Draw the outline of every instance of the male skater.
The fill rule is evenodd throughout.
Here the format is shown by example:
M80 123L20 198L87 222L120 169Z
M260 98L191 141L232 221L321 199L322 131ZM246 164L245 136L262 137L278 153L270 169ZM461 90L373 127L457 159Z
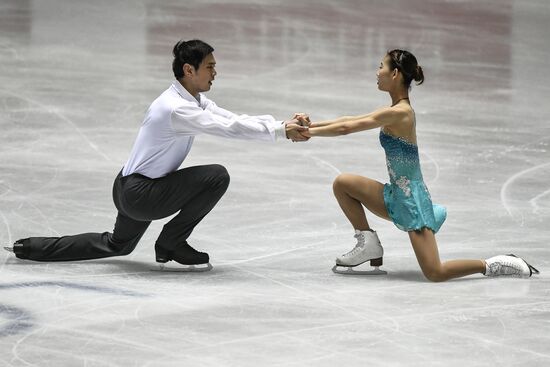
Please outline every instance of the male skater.
M165 218L179 211L177 215L164 226L155 244L156 262L163 263L173 260L184 265L208 264L206 268L200 268L196 270L211 270L208 253L198 252L188 244L187 240L194 228L213 208L226 191L229 183L229 175L224 167L216 164L178 169L190 151L195 136L203 133L232 138L272 141L287 138L297 141L308 140L299 133L306 128L299 125L297 118L308 120L306 115L296 114L293 119L283 122L277 121L270 115L255 116L237 115L218 106L202 94L210 89L216 75L213 48L201 40L179 41L173 48L173 70L176 81L153 102L147 112L128 160L115 179L113 187L113 200L118 212L113 232L89 233L59 237L34 237L17 240L13 245L4 249L14 252L18 258L39 261L60 261L83 260L126 255L132 252L152 220Z

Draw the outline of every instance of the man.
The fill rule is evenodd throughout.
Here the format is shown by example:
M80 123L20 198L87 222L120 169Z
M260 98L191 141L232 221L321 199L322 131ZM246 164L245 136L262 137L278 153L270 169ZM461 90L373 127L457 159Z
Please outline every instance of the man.
M163 263L173 260L184 265L208 264L206 271L211 268L208 254L197 251L188 244L187 240L194 228L213 208L226 191L230 180L227 171L222 165L213 165L190 167L178 170L191 148L195 136L204 133L223 137L272 141L289 138L295 141L308 140L299 133L307 128L298 125L298 118L302 123L307 120L307 115L296 114L293 119L283 122L277 121L270 115L257 116L237 115L218 106L202 94L210 89L216 74L213 48L201 40L179 41L173 48L173 70L176 81L152 103L147 112L128 160L114 181L113 190L113 200L118 212L113 233L89 233L59 237L34 237L21 239L5 249L14 252L18 258L39 261L60 261L83 260L126 255L132 252L152 220L164 218L180 212L164 226L155 244L156 262Z

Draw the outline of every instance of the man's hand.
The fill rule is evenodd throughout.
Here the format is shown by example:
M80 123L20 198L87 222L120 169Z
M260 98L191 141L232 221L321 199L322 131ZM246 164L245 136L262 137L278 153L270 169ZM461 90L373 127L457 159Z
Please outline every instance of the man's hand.
M301 132L307 131L308 127L300 125L300 121L296 118L284 122L285 125L286 137L294 142L305 141L309 140L309 137L302 136Z

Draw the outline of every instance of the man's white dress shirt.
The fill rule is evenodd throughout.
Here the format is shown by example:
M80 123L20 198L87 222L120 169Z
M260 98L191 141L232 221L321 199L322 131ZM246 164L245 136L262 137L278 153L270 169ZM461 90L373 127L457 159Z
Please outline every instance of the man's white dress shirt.
M286 137L285 127L282 121L277 121L270 115L253 116L243 115L238 115L219 107L201 93L197 101L177 80L176 81L152 103L148 110L135 142L129 158L123 169L123 176L138 173L150 178L162 177L178 169L190 151L195 136L201 134L209 134L223 137L254 140L273 141Z

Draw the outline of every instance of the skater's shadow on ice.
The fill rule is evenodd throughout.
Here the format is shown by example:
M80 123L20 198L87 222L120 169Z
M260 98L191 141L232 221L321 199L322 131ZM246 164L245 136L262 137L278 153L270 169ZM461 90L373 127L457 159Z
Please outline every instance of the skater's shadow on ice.
M176 273L182 275L188 273L194 273L182 271L181 272L168 270L160 271L161 269L159 264L155 262L142 262L133 260L117 259L101 259L99 260L93 260L87 263L91 265L96 264L100 264L104 266L109 266L109 268L113 273L144 274L154 276L170 274L174 274ZM215 268L213 270L204 273L214 273ZM173 266L177 268L179 266L175 265Z
M114 270L122 271L131 273L144 272L149 272L153 269L155 269L159 266L152 262L142 262L133 260L119 259L100 259L98 260L87 261L86 263L92 265L97 264L106 265L110 267Z
M390 281L398 280L399 281L423 282L424 282L428 281L427 280L420 271L415 271L412 270L408 271L388 271L388 273L385 277Z
M13 267L26 267L35 271L44 271L47 269L54 272L73 273L80 273L84 275L113 274L119 274L123 273L132 274L147 274L152 276L165 274L168 272L160 271L160 266L155 262L140 261L125 259L101 259L81 261L40 262L18 259L8 259L3 265Z
M429 283L433 283L426 278L420 270L417 271L413 270L407 270L405 271L388 271L387 279L391 281L403 281ZM470 281L468 282L485 279L484 277L474 278L476 277L466 277L464 278L452 279L447 282L459 282Z
M203 266L199 266L202 270L194 270L190 271L183 268L178 264L174 262L171 262L163 268L159 263L153 262L142 262L134 260L116 259L101 259L89 261L89 264L100 264L103 266L109 266L109 270L113 273L140 274L140 275L161 276L171 274L175 276L183 276L186 274L196 275L205 274L218 274L216 267L211 267L209 271L205 271Z

